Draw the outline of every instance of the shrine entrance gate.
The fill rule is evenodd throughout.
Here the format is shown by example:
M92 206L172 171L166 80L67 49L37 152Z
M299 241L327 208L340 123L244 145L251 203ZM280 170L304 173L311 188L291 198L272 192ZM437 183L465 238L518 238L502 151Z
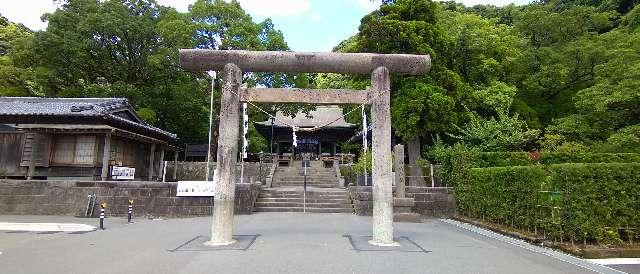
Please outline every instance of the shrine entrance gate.
M240 102L297 103L320 104L370 104L372 119L372 137L373 229L371 244L381 246L394 245L393 230L393 211L391 153L390 82L390 73L416 75L427 74L431 65L430 55L351 53L315 53L256 51L182 49L180 53L180 64L185 70L196 71L223 70L224 81L222 89L217 156L217 174L218 184L215 188L211 240L206 244L215 245L227 245L233 243L233 222L236 174L235 166L237 161L239 130L238 126ZM335 89L330 90L263 88L241 88L242 71L257 72L290 72L362 74L371 74L371 85L369 90L357 90Z

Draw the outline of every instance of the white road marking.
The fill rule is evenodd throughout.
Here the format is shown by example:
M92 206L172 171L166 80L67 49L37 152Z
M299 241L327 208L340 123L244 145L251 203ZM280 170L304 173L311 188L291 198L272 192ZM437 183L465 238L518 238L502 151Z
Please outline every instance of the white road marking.
M0 230L11 231L24 231L43 232L48 231L69 232L75 232L92 231L96 229L96 227L90 225L73 223L18 223L0 222Z
M640 264L640 258L609 258L607 259L585 259L588 261L602 265L631 265Z

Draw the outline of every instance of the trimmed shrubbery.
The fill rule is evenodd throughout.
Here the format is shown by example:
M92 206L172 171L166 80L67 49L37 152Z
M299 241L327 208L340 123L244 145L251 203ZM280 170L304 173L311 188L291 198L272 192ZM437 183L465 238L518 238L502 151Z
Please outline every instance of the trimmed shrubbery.
M523 229L529 229L559 239L602 244L617 244L624 240L637 239L640 231L640 163L575 163L571 164L536 165L507 167L473 168L468 170L464 179L457 183L456 194L459 209L462 214Z
M461 144L457 144L450 147L435 147L429 154L430 158L435 162L440 164L439 174L445 183L450 186L454 186L467 176L465 174L469 168L497 167L520 166L528 166L538 164L546 165L551 164L576 163L640 163L640 153L577 153L555 152L481 152L477 150Z
M552 152L533 153L523 152L478 152L473 155L472 167L493 167L516 166L524 166L537 163L544 164L579 163L640 163L640 154L636 153L596 153Z
M640 163L640 154L636 153L579 153L557 152L548 152L546 153L541 153L540 156L539 162L543 164L579 163Z
M618 244L625 240L637 240L640 236L640 153L575 153L553 152L538 153L518 152L480 152L460 144L446 148L434 148L429 155L432 159L441 164L440 175L447 185L454 186L459 212L463 215L530 231L558 240L567 240L585 243L610 244Z

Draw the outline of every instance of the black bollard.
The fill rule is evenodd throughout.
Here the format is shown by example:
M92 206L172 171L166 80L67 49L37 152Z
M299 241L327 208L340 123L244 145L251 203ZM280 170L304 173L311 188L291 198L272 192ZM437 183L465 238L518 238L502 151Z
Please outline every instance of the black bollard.
M129 201L128 210L128 223L132 223L133 206L133 204L134 200L130 199Z
M100 208L99 223L100 229L104 230L104 222L105 214L106 202L105 204L104 202L100 204Z

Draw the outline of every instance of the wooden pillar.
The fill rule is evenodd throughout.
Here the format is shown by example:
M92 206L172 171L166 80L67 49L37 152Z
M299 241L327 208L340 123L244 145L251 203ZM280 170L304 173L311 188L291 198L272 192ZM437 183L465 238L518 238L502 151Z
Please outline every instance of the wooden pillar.
M401 198L405 197L405 181L404 158L404 145L399 144L394 147L394 159L396 190L396 197Z
M148 181L152 181L153 180L154 162L154 156L156 145L157 144L152 144L150 148L149 160L148 167Z
M37 139L38 135L34 133L31 142L31 149L29 163L27 174L27 179L30 180L34 178L35 173L37 157L38 137Z
M335 141L333 144L332 150L333 154L332 157L335 157L337 153L337 144Z
M161 144L160 149L160 156L158 166L157 174L157 178L159 178L159 180L163 180L162 179L164 168L164 161L165 151L163 146Z
M178 158L179 154L178 150L175 150L174 153L174 165L173 176L172 176L174 181L177 181L177 176L178 162Z
M224 83L222 89L220 113L219 132L217 156L216 164L218 181L215 189L214 196L213 217L211 231L211 239L204 244L217 246L222 245L228 245L236 242L233 238L235 189L236 177L236 166L238 154L239 122L239 96L240 86L242 79L242 72L235 64L229 63L224 66Z
M111 137L111 133L106 133L104 137L103 156L102 161L101 180L103 181L107 181L109 177L109 163L110 159Z
M393 238L393 210L391 156L391 130L390 107L390 83L389 70L385 67L379 67L372 71L370 96L373 98L372 105L372 151L373 163L372 167L373 195L373 237L369 244L380 246L393 246L398 245Z
M322 155L322 145L321 143L323 142L319 141L318 142L318 146L319 150L318 155L319 159Z

